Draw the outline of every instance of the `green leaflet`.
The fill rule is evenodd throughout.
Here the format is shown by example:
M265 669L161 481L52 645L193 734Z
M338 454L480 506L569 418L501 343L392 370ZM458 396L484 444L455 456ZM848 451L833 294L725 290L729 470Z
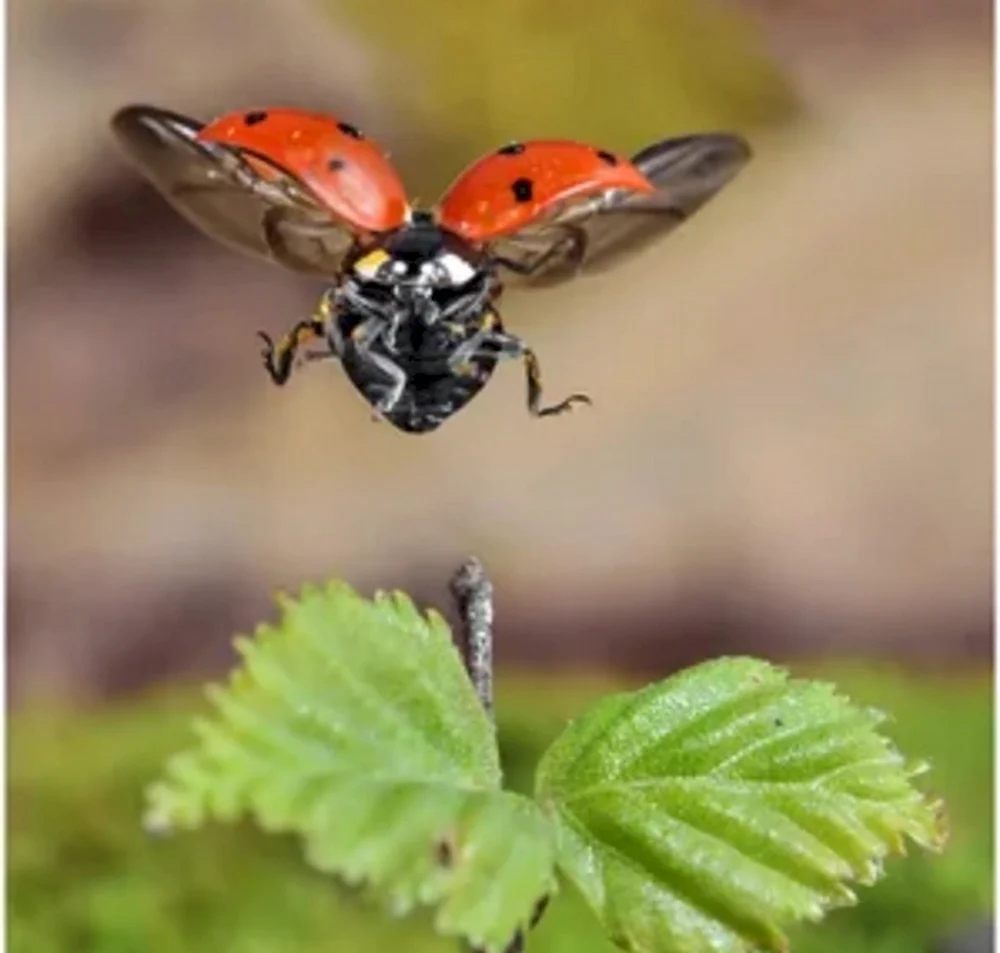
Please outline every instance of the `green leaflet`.
M848 881L875 882L886 853L903 850L904 836L926 847L939 847L944 838L940 805L928 802L909 781L924 766L909 766L876 730L881 715L853 707L827 684L788 680L784 672L753 659L724 659L703 664L641 691L605 698L566 730L547 752L537 773L537 795L557 826L559 868L577 885L618 946L640 953L731 953L786 948L781 926L800 919L819 919L827 908L855 902Z
M555 863L579 888L616 943L636 953L738 953L785 948L784 924L821 917L829 907L855 902L848 884L879 879L883 857L911 840L935 848L944 840L941 806L926 800L910 783L923 766L908 766L877 730L882 715L852 706L827 684L788 680L785 673L757 660L727 659L701 665L645 690L606 698L561 734L541 761L536 784L540 804L502 790L493 726L482 711L442 617L422 614L402 594L365 601L341 583L306 590L298 601L282 599L282 621L236 643L244 661L225 687L212 690L215 715L196 724L200 743L169 761L164 779L150 789L147 822L151 828L195 827L210 819L233 821L248 813L265 829L299 834L310 864L372 894L394 915L434 905L437 929L492 953L501 953L528 923L539 899L554 892Z
M234 821L248 813L265 829L299 833L311 864L364 887L396 915L405 914L418 905L437 905L436 926L442 933L464 937L477 947L499 953L528 921L538 899L554 891L552 828L530 800L500 790L500 772L493 727L479 706L443 618L432 612L425 619L407 597L378 595L373 602L362 599L344 584L334 583L323 589L307 588L298 601L282 599L280 625L259 628L254 639L236 642L243 661L226 687L211 691L216 716L197 723L200 744L170 760L164 780L150 788L147 823L151 828L196 827L208 819Z

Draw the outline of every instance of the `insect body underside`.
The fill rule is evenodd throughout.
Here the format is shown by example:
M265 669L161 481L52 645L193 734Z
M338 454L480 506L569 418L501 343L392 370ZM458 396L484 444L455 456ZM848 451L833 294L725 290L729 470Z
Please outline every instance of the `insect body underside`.
M525 366L529 412L534 416L548 416L564 412L577 403L590 403L585 394L575 394L553 406L541 406L541 379L537 356L520 338L505 331L498 313L485 295L475 296L462 308L392 310L358 298L355 288L341 286L324 294L312 318L295 326L275 347L265 335L264 363L276 385L287 382L301 346L309 342L322 341L322 349L300 355L307 360L338 358L353 384L374 409L376 419L385 419L404 432L425 433L435 429L473 399L489 381L500 359L520 358Z

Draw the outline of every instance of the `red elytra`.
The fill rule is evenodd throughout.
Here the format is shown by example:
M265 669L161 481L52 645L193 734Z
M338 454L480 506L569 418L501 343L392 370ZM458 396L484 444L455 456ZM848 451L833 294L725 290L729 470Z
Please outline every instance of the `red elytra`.
M361 135L355 127L332 116L288 108L262 108L225 114L204 126L198 134L197 139L238 146L255 151L271 159L299 179L335 217L361 231L380 232L397 228L405 222L409 206L405 189L394 167L376 144ZM273 170L247 156L257 171L266 177L274 176Z
M535 140L508 146L475 162L459 175L439 203L439 220L444 227L473 242L487 241L511 234L532 223L562 202L611 189L619 189L646 194L656 192L655 187L627 157L576 142L560 140Z
M601 269L677 227L716 194L750 158L749 145L731 133L702 133L661 140L642 149L632 160L581 143L553 140L512 144L474 163L459 175L435 212L411 215L401 180L382 152L353 127L333 117L291 109L262 109L229 113L208 124L168 110L137 104L118 109L110 124L125 152L166 200L207 235L228 246L328 282L322 300L306 321L298 321L276 346L265 333L262 358L274 384L285 384L297 363L300 344L324 340L328 349L305 356L340 359L351 381L381 417L408 433L428 433L466 405L485 386L501 357L520 356L526 365L528 410L535 417L553 416L589 399L578 393L543 407L538 362L526 342L505 330L496 306L502 287L502 270L545 284Z

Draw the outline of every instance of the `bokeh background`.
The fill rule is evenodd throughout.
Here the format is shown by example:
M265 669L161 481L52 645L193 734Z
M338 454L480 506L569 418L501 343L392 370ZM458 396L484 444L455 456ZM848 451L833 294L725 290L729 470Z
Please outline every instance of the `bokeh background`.
M272 591L336 575L364 590L398 587L445 608L447 576L470 551L484 559L497 587L501 736L512 782L527 787L536 754L593 693L724 653L753 653L836 679L860 700L888 708L907 752L933 760L930 783L949 800L954 835L946 856L899 861L860 906L796 936L796 950L901 953L942 948L992 915L992 12L989 0L619 0L606 4L564 0L384 0L12 0L8 5L9 484L10 938L14 953L159 953L441 949L422 923L387 926L300 866L293 846L240 829L150 844L137 828L140 793L201 703L194 685L232 664L231 635L272 614ZM663 136L720 127L745 133L757 158L729 188L672 237L605 276L506 299L506 322L538 350L551 396L586 389L595 407L536 422L524 412L521 369L505 366L472 405L433 436L415 439L371 422L361 400L336 368L314 366L278 391L260 369L255 330L281 333L314 303L317 285L217 247L187 226L121 161L106 127L111 111L136 100L202 116L260 104L296 104L340 113L380 140L427 204L471 158L508 140L563 135L631 152ZM558 900L531 945L539 951L603 951L593 924L568 895Z

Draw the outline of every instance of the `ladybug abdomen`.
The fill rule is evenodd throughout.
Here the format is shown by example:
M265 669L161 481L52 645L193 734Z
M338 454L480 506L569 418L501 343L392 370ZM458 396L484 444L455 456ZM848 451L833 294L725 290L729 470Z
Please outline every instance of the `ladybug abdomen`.
M449 361L458 348L478 330L486 313L474 320L463 322L460 327L442 322L428 325L416 317L403 322L398 329L392 348L380 337L365 350L357 348L350 340L350 331L357 323L357 319L345 314L341 319L341 329L346 343L341 360L349 379L372 406L378 406L393 391L394 379L381 365L383 360L391 362L405 375L405 384L398 400L384 414L385 419L406 433L425 433L435 430L447 419L465 406L487 383L495 368L498 356L480 352L458 369L453 369Z

